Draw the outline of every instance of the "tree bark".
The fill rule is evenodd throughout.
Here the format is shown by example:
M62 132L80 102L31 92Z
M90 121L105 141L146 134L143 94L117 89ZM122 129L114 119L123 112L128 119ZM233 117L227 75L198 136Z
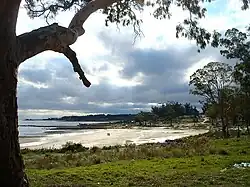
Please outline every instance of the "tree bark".
M250 120L248 120L247 123L247 132L249 136L250 134L250 129L249 128L250 124Z
M227 136L227 129L225 123L224 118L225 117L221 116L221 120L222 128L223 137L226 138Z
M220 90L219 94L219 98L220 112L220 116L222 127L222 131L224 139L225 138L227 138L227 124L225 123L224 112L224 100L223 96L224 98L223 90Z
M227 115L225 118L226 132L226 136L227 138L230 137L229 126L229 121Z
M2 150L0 157L0 186L13 187L24 187L28 186L28 182L24 170L24 165L20 151L20 147L18 137L18 126L17 103L16 91L17 85L17 68L15 60L13 57L13 51L9 51L7 55L3 58L1 55L0 60L0 150Z
M20 151L20 147L18 137L18 126L17 103L16 91L17 85L17 72L18 64L16 38L16 26L17 16L20 4L20 0L2 0L0 8L0 150L2 151L0 155L0 186L7 187L28 187L28 182L24 170L24 165Z

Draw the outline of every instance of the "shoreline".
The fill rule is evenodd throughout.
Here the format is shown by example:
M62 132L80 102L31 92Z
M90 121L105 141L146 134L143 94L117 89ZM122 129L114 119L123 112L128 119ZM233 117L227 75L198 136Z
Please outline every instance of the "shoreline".
M156 143L160 142L164 142L167 140L172 140L194 135L203 134L209 131L206 129L192 129L188 128L184 129L178 129L163 127L146 127L142 128L118 129L101 129L79 130L72 130L71 132L55 133L48 133L43 136L39 137L20 137L19 140L21 149L27 148L30 149L53 148L60 148L68 142L76 143L80 143L86 147L98 147L119 145L132 144Z

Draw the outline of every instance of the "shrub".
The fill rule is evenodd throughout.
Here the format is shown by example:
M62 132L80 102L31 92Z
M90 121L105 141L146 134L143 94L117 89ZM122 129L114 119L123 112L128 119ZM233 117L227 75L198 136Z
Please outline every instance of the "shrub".
M223 155L229 155L229 153L224 149L220 149L218 152L218 154Z
M62 146L62 148L58 151L59 153L74 152L83 152L89 149L87 148L82 146L82 144L78 143L67 142L66 144Z

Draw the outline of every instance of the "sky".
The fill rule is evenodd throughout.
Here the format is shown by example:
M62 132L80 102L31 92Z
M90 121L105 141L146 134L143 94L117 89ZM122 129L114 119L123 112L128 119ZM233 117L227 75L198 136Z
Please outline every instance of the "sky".
M126 113L136 113L142 111L149 111L152 105L169 101L188 102L199 107L199 98L189 94L189 78L191 74L211 61L234 63L221 57L218 50L209 47L197 54L197 47L194 42L183 38L175 39L175 26L186 18L187 13L175 7L171 8L172 16L170 20L156 20L149 14L152 9L147 9L139 16L144 20L141 26L144 36L136 39L134 44L134 35L132 27L117 29L116 25L105 26L105 16L99 13L93 13L84 24L85 34L79 38L76 43L71 46L75 51L86 76L92 84L90 88L86 88L78 78L78 75L74 72L70 62L63 55L51 51L47 51L27 60L19 66L18 96L19 118L36 118L59 117L65 115L81 115L103 113L117 114ZM243 29L248 23L249 11L241 11L241 4L239 0L216 0L211 3L204 4L208 10L206 18L201 20L200 24L211 32L215 29L221 32L233 27ZM43 18L29 19L22 3L19 13L17 25L17 35L47 25ZM67 27L75 12L65 12L58 15L51 23L56 22Z

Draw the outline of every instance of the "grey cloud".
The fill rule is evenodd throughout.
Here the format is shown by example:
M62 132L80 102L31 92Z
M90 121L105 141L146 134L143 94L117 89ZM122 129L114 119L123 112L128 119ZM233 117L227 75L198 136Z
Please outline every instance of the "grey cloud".
M182 56L187 56L184 54L174 49L164 50L148 50L150 49L142 50L137 49L133 51L132 51L127 54L129 56L129 60L128 61L125 65L124 69L121 73L126 77L131 77L135 76L137 72L142 72L146 75L150 76L151 75L155 75L170 74L177 71L182 70L186 68L190 65L190 62L189 62L184 59L182 59Z
M200 98L190 95L188 83L183 83L184 73L186 69L203 58L212 56L219 60L224 60L216 49L209 48L199 54L195 45L183 50L173 47L162 50L148 49L146 50L133 48L125 38L116 39L114 35L111 42L108 34L102 33L99 39L109 48L114 48L112 57L104 56L96 56L94 60L103 59L109 61L98 68L88 69L87 62L81 59L84 71L88 74L95 73L102 71L108 71L110 63L117 65L118 60L124 62L123 69L119 74L126 79L133 79L140 71L144 76L141 86L121 87L109 83L107 79L102 79L99 85L93 85L89 88L84 87L67 59L61 58L52 59L45 70L34 70L32 69L20 71L20 76L35 83L40 82L45 82L50 86L47 88L37 88L30 85L19 84L18 95L19 108L23 110L30 109L65 110L74 111L79 111L89 113L135 113L141 110L149 110L151 106L147 103L157 103L170 101L189 102L198 106L198 102ZM71 97L75 102L72 104L62 101L63 97ZM129 102L134 103L133 105L127 103ZM108 106L103 104L108 102Z
M47 69L38 70L34 69L23 69L19 72L19 76L20 76L26 80L29 81L37 83L47 83L47 82L51 81L52 77L49 71L51 70Z

